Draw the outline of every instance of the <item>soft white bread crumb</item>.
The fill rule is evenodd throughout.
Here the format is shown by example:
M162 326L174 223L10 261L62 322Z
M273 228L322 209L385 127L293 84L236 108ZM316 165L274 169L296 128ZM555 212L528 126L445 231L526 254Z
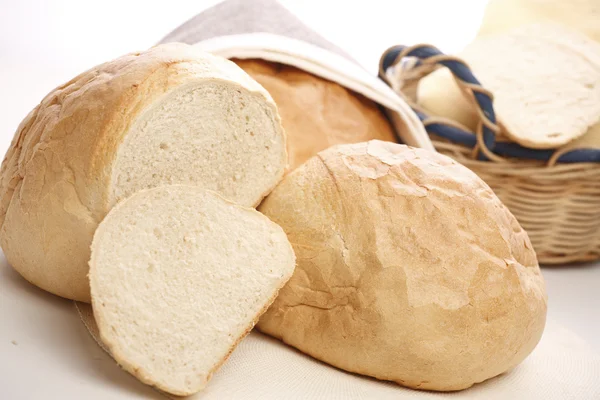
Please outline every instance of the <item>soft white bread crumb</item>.
M295 256L283 229L255 210L235 205L213 192L190 186L175 185L141 191L128 198L112 210L99 226L94 236L89 274L93 307L101 339L121 366L145 383L175 395L187 395L200 391L241 338L247 334L295 269Z

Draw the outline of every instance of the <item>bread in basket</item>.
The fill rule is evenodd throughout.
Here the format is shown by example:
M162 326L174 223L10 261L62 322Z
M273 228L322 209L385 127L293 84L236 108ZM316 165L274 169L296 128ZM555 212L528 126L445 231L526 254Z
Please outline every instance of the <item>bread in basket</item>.
M395 46L386 51L380 61L380 76L400 94L409 101L423 122L437 150L461 162L482 177L510 209L529 234L541 264L556 264L593 260L600 257L600 107L600 46L584 35L561 26L546 23L521 27L504 34L480 37L462 53L484 84L493 88L497 97L495 102L491 91L483 87L466 62L456 57L445 55L432 46L420 45L411 47Z

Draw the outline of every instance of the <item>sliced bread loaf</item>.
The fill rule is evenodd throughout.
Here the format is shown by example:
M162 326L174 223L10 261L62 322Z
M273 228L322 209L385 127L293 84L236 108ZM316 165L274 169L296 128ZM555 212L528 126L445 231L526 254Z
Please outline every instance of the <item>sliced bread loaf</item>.
M263 88L232 62L200 51L192 46L168 43L143 52L130 54L93 68L54 90L28 115L19 128L3 162L0 180L0 243L11 265L30 282L57 295L89 302L89 287L87 278L90 243L98 223L117 202L139 190L167 184L190 184L214 190L241 205L254 206L273 188L283 175L287 160L284 134L274 102Z
M175 395L187 395L201 390L214 372L225 360L238 342L246 335L292 274L295 264L295 256L283 230L254 209L238 206L209 191L196 187L175 185L140 191L121 203L111 211L99 226L94 236L89 274L93 308L102 341L122 367L146 383Z

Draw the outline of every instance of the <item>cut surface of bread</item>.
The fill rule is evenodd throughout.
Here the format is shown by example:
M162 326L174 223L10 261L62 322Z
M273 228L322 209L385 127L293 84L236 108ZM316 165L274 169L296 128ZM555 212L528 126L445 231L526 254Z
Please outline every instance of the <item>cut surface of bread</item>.
M187 395L200 391L238 342L249 332L260 315L276 297L278 291L290 277L295 265L295 256L283 230L256 210L235 205L213 192L190 186L174 185L140 191L123 201L112 210L98 227L93 240L89 275L94 313L102 341L122 367L145 383L175 395Z
M142 189L154 187L161 184L192 184L216 191L240 205L256 206L268 190L274 186L281 175L285 164L284 150L285 140L276 121L276 110L265 107L265 96L242 90L238 85L215 79L185 85L169 93L146 110L135 122L117 152L112 174L112 201L116 202Z
M232 62L203 52L192 46L174 43L157 46L142 52L132 53L93 68L52 91L22 122L4 159L0 177L0 244L9 262L24 278L41 288L63 297L89 302L88 265L91 241L97 225L116 203L141 189L170 184L195 185L216 191L240 205L256 206L283 176L287 161L285 136L275 104L267 91Z
M546 23L522 26L506 32L479 37L459 54L470 66L482 85L494 94L494 108L499 119L506 129L506 135L522 146L539 149L557 148L585 134L589 128L600 121L600 45L583 34L557 24ZM421 80L418 89L418 102L434 114L453 119L474 130L479 121L472 100L464 97L448 70L440 69Z

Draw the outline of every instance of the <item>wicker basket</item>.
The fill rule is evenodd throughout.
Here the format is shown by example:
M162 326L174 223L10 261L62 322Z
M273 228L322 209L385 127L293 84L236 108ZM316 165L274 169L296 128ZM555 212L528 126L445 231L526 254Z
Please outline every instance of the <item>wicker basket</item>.
M516 217L530 237L541 264L559 264L588 261L600 258L600 162L561 162L565 153L532 152L502 138L501 128L496 122L493 109L489 110L473 96L473 92L484 93L489 97L491 107L492 95L480 86L476 78L456 70L458 65L463 69L468 67L465 63L454 57L444 55L432 46L421 45L408 48L397 46L385 52L380 63L380 76L411 104L423 122L436 149L440 152L451 157L474 171L490 186ZM452 121L435 116L430 116L415 103L418 80L441 65L450 68L462 89L470 93L474 102L479 108L481 123L476 133L468 132L473 138L474 146L449 139L447 135L438 136L440 126L465 134L468 130ZM509 150L501 156L486 147L485 128L496 138ZM511 152L519 154L526 153L543 160L516 158ZM390 66L396 69L390 72ZM592 159L598 158L596 153ZM426 48L424 52L417 51Z

